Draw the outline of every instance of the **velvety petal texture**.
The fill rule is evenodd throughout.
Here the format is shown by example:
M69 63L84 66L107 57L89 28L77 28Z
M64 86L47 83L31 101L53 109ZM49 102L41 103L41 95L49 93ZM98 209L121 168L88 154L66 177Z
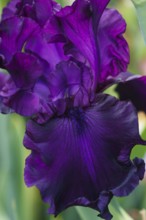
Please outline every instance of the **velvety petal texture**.
M135 144L144 144L138 133L137 117L133 106L129 103L121 102L112 97L104 95L99 95L91 107L85 108L73 108L67 111L66 114L59 118L50 119L45 125L39 125L33 121L29 121L24 140L24 145L33 151L26 161L25 176L25 181L28 186L36 185L40 190L44 201L50 204L49 212L57 214L69 206L78 205L88 206L92 208L97 209L102 217L106 216L106 219L111 219L107 206L113 195L122 196L128 195L138 184L144 173L144 164L142 160L135 162L130 161L130 152ZM102 199L103 196L108 199Z

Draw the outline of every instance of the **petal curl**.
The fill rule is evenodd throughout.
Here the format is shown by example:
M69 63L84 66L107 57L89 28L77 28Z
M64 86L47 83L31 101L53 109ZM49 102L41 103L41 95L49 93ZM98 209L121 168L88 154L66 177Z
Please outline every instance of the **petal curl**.
M134 145L139 143L144 144L139 135L137 117L133 106L129 103L125 102L121 102L112 97L104 95L99 95L96 99L96 103L87 108L77 108L71 109L63 116L49 120L46 124L39 125L33 121L29 121L24 140L24 145L33 151L26 161L25 174L25 181L28 186L36 185L39 189L44 201L50 203L50 212L56 215L69 206L76 205L88 206L99 211L101 217L105 217L107 220L112 218L107 208L109 202L113 195L124 196L129 194L138 184L144 173L144 165L142 161L134 162L130 161L130 153Z

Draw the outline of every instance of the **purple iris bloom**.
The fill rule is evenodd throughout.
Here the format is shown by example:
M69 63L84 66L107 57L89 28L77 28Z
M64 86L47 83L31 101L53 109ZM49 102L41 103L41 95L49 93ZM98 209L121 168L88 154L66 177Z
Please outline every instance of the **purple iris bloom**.
M107 220L112 218L108 209L108 205L113 196L127 196L138 184L144 174L144 164L143 160L136 158L131 162L130 153L135 144L146 144L139 135L137 114L135 108L130 102L122 101L103 93L105 89L115 83L131 81L133 77L126 72L129 61L129 52L127 43L123 37L127 24L116 10L106 8L109 0L76 0L73 5L63 8L58 4L50 0L12 0L3 11L2 19L0 25L0 55L1 79L0 90L1 112L13 111L23 116L32 117L28 122L24 139L24 145L31 150L30 156L26 159L25 180L27 186L37 186L41 193L43 200L50 204L49 212L56 215L68 207L75 205L87 206L99 211L101 217Z

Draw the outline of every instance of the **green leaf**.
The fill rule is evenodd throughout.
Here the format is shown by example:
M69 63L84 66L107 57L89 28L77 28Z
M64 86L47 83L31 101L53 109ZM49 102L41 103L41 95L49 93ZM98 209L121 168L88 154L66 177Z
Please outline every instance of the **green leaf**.
M139 23L144 39L146 45L146 0L132 0L133 3L136 9L137 14L139 22Z

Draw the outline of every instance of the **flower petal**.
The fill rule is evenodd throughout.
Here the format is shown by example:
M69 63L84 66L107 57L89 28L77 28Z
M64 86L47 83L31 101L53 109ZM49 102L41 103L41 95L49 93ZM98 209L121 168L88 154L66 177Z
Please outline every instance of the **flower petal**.
M44 65L44 63L34 56L33 55L19 52L17 52L13 57L9 64L8 66L7 64L7 69L11 75L17 87L20 88L26 89L31 88L36 81L40 76L44 74L45 71L48 71L43 67Z
M125 32L126 28L126 23L122 17L119 13L119 12L113 9L106 9L103 14L101 18L99 23L98 34L98 40L99 44L101 69L100 76L100 82L105 81L105 80L109 75L114 76L115 76L121 72L126 71L129 61L129 52L128 45L126 41L122 35Z
M14 112L11 110L13 109L11 109L4 104L3 101L3 96L2 98L0 94L0 113L7 114ZM0 92L9 78L9 75L4 73L1 73L0 71Z
M77 50L79 55L80 54L87 59L94 71L95 84L96 84L97 74L99 74L99 51L97 39L97 30L100 18L106 5L108 4L109 0L105 0L101 2L102 1L96 0L87 1L85 0L76 0L73 4L72 6L68 6L64 8L61 9L56 15L56 20L51 20L51 21L48 25L48 33L51 28L51 24L56 27L56 35L57 33L57 28L58 30L58 34L62 34L67 38L66 53L70 54L71 53L75 54L74 53L75 50ZM58 23L56 21L57 19Z
M16 8L18 2L21 0L11 0L3 10L2 15L2 20L5 20L6 19L14 16L17 10L17 6Z
M57 63L58 63L63 60L65 60L67 59L65 55L64 54L63 47L63 43L48 43L46 37L44 37L44 33L41 29L37 29L39 30L35 31L26 43L24 48L26 52L31 53L32 53L40 58L46 60L44 61L48 62L52 70L53 69L54 69Z
M138 78L134 78L134 76L133 74L133 78L130 80L123 82L122 82L117 86L116 91L117 91L119 95L121 100L130 100L133 104L136 107L137 111L142 111L146 112L146 80L146 76L139 76Z
M46 21L52 17L56 12L56 11L60 10L61 6L57 3L55 1L49 0L43 0L43 3L42 0L24 0L17 6L19 10L18 11L19 16L24 16L29 17L33 19L38 23L41 25L44 25Z
M144 144L139 135L138 130L138 123L136 114L133 106L129 103L119 101L112 97L104 95L99 95L96 99L96 103L86 109L78 108L70 109L64 116L52 119L43 125L39 125L33 121L29 121L24 140L24 145L33 151L26 161L25 174L25 181L28 186L36 185L41 192L42 197L44 201L50 203L50 212L57 214L69 206L76 205L88 206L99 211L102 217L106 216L106 219L111 219L107 206L110 200L114 194L119 196L128 195L138 184L144 173L142 162L134 162L130 161L130 153L134 145L139 143Z
M11 59L14 54L15 53L22 50L25 42L27 39L36 28L37 26L33 21L27 18L24 18L12 17L2 21L0 24L0 55L3 59L3 63L8 63Z
M41 107L40 101L39 97L31 92L27 91L20 91L18 92L7 100L8 101L5 101L7 105L8 106L10 107L17 113L24 116L31 116L39 112Z
M79 90L81 90L83 94L81 97L82 97L82 104L85 105L88 104L90 96L90 91L92 83L92 75L89 68L84 65L80 63L76 63L70 60L71 61L61 62L57 65L56 66L56 70L49 75L48 78L48 85L49 87L52 100L55 101L59 99L70 99L74 100L75 96L78 94ZM87 97L88 102L86 104L84 103L83 96L86 95Z

